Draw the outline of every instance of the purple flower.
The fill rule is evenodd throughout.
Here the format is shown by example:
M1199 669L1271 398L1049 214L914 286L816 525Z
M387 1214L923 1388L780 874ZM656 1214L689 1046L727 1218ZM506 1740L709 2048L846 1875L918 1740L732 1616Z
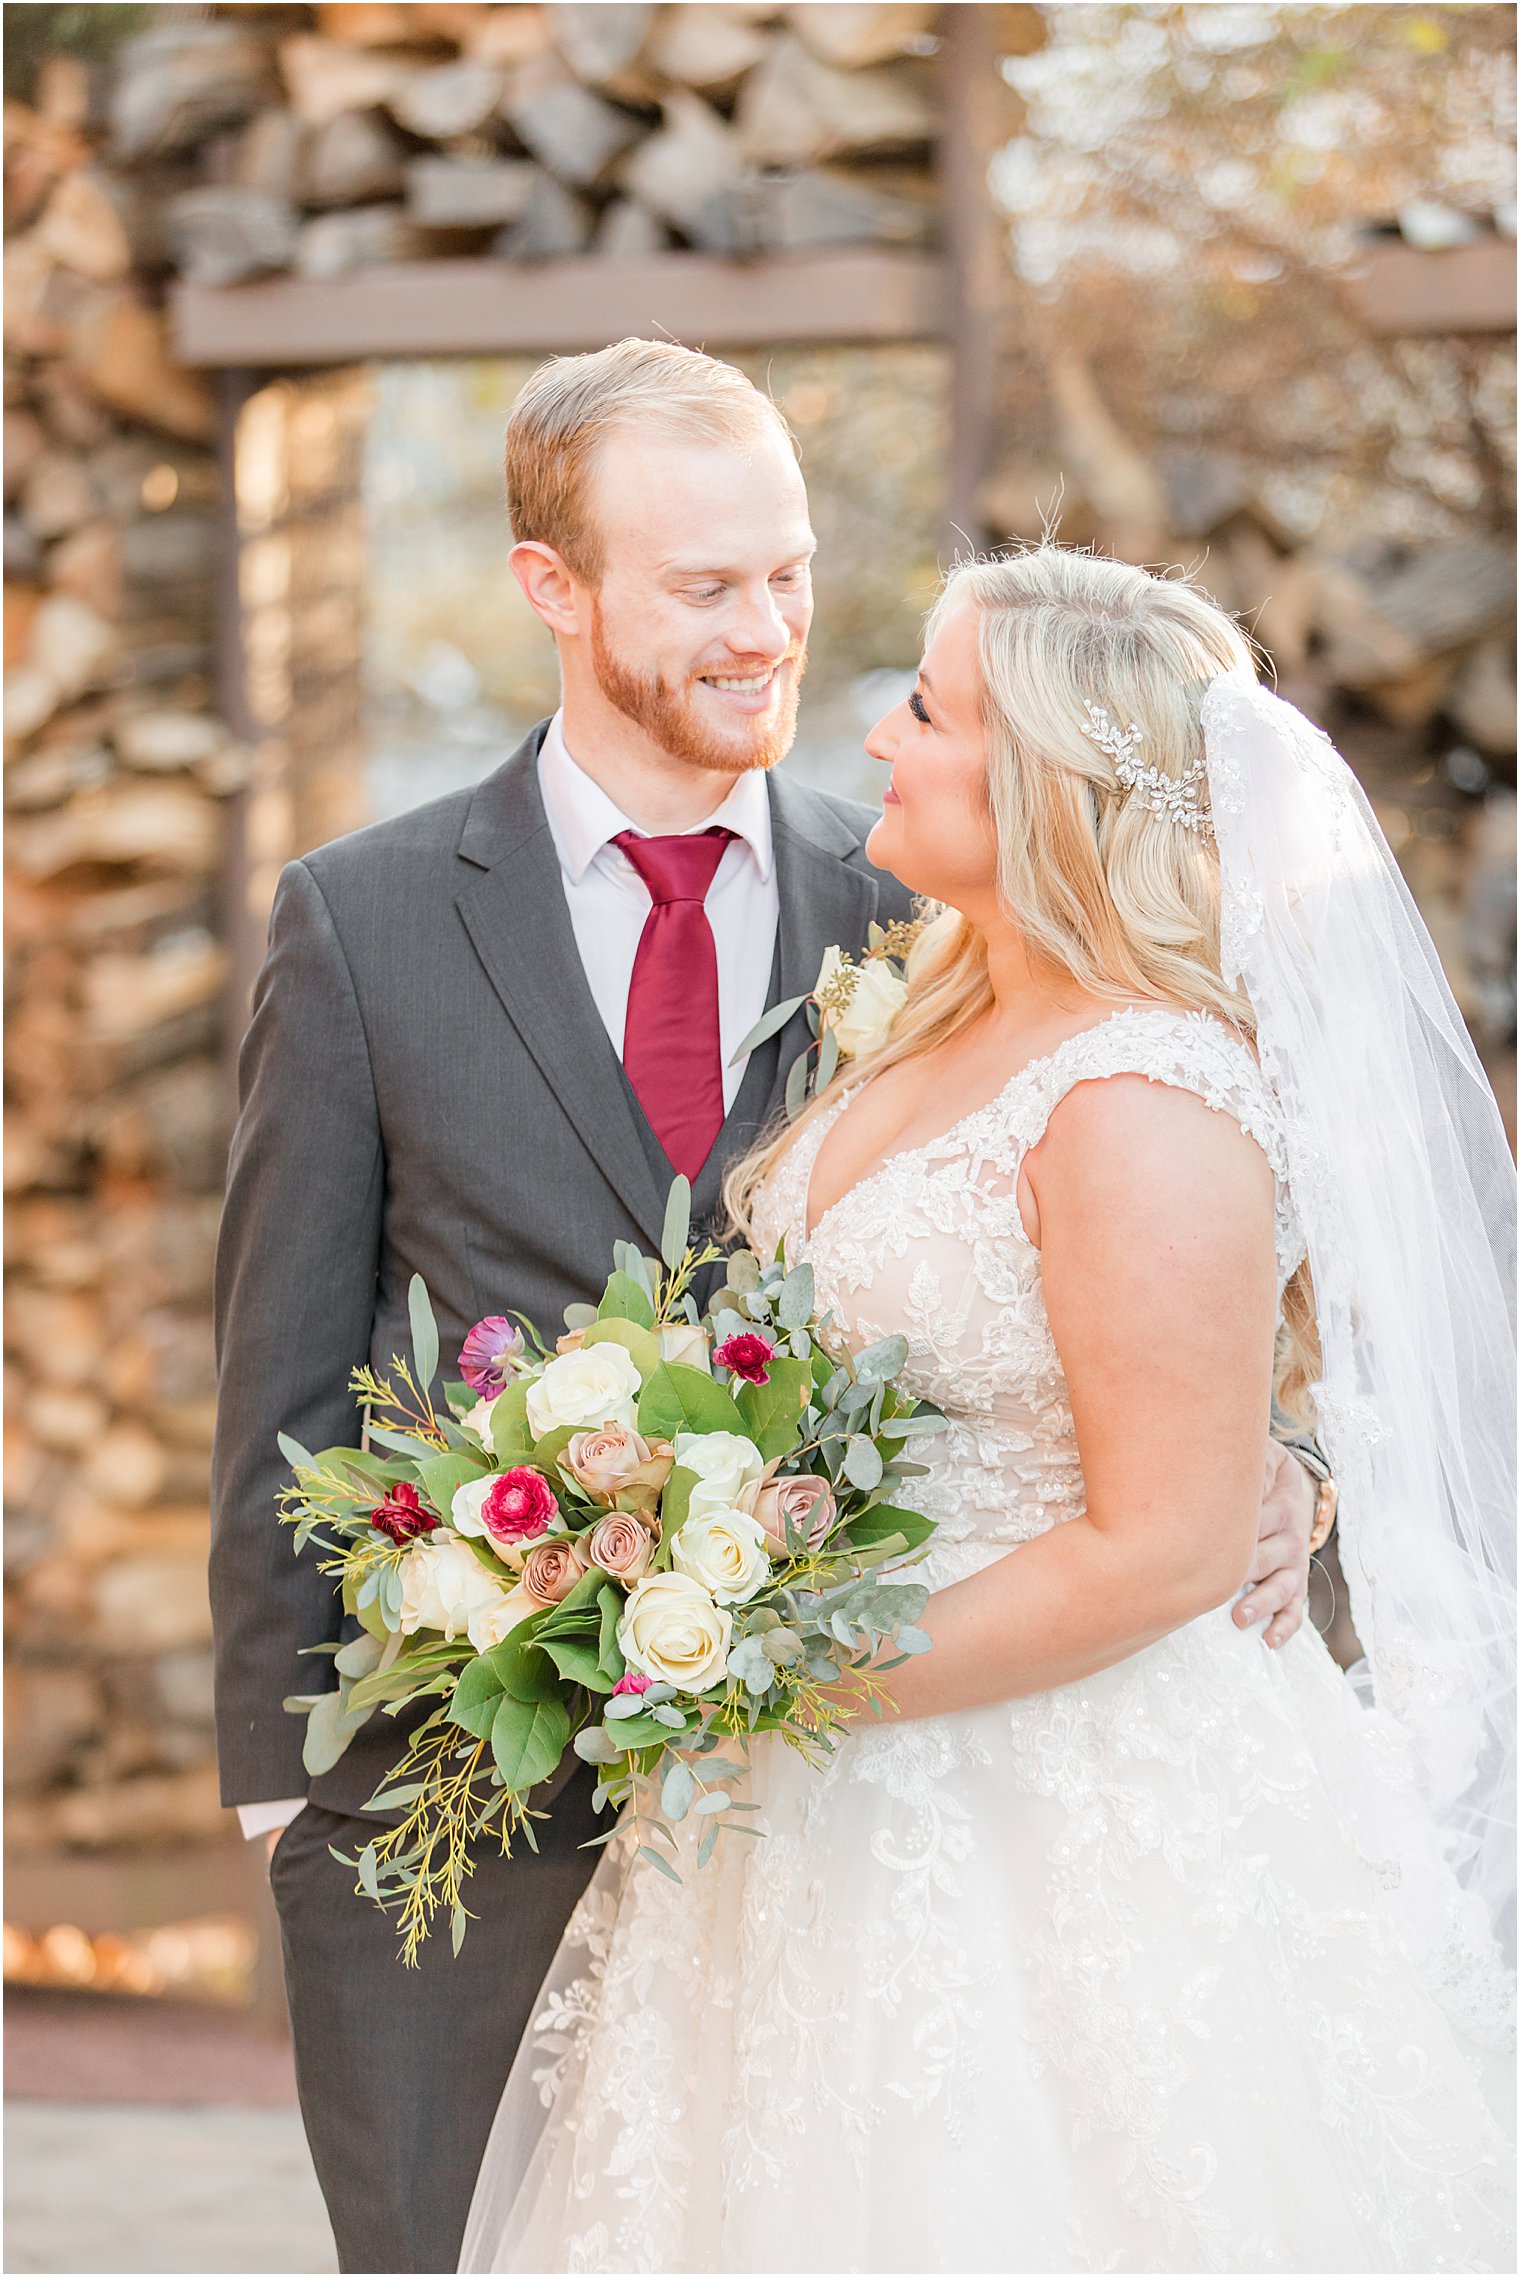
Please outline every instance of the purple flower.
M730 1370L733 1375L748 1383L762 1385L767 1384L769 1365L775 1355L775 1345L759 1333L745 1332L729 1336L715 1351L713 1356L716 1363Z
M461 1349L460 1367L463 1380L485 1398L495 1398L517 1372L524 1347L522 1332L504 1316L489 1316L476 1323L469 1332Z
M440 1521L421 1504L417 1488L409 1482L401 1481L392 1486L382 1501L369 1512L370 1523L399 1545L433 1530Z
M647 1675L636 1671L629 1671L614 1684L612 1696L644 1693L649 1689L652 1681Z

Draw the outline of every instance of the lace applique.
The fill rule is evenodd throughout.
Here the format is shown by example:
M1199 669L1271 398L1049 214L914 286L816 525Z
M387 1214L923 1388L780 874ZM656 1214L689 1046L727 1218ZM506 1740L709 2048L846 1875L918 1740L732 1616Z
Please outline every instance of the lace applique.
M1458 2039L1502 2032L1507 1986L1471 1906L1412 1840L1408 1744L1390 1716L1361 1706L1312 1634L1270 1654L1221 1610L1091 1679L969 1715L855 1730L818 1773L772 1737L757 1743L752 1782L765 1840L726 1838L706 1869L679 1855L684 1884L626 1866L632 1835L611 1844L581 1908L508 2093L550 2106L549 2152L499 2268L601 2270L1006 2267L1057 2269L1504 2268L1506 2155ZM941 1529L916 1577L939 1589L974 1574L1085 1507L1069 1400L1015 1195L1019 1166L1072 1084L1127 1072L1191 1090L1250 1133L1275 1171L1279 1268L1297 1261L1278 1103L1247 1048L1218 1020L1164 1010L1123 1012L1067 1042L938 1139L884 1162L804 1233L811 1166L841 1100L784 1157L756 1203L757 1245L811 1258L819 1294L852 1342L908 1334L907 1383L947 1412L911 1494ZM1287 2168L1263 2187L1263 2140Z

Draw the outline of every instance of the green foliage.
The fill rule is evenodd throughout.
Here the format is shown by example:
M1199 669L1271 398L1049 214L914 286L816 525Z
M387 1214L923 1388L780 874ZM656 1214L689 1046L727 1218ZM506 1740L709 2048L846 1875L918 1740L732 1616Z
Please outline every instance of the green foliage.
M801 1417L812 1375L808 1361L778 1358L771 1362L765 1385L745 1384L735 1389L733 1396L741 1418L741 1428L768 1461L787 1455L799 1439Z
M439 1340L436 1322L426 1285L421 1276L414 1273L409 1284L408 1295L409 1316L412 1335L415 1379L424 1393L431 1386L439 1365Z
M627 1350L644 1381L659 1366L661 1357L658 1337L651 1329L640 1326L633 1320L621 1317L600 1318L585 1332L584 1345L588 1347L600 1343L617 1343Z
M665 1265L674 1274L680 1267L689 1244L691 1201L691 1186L684 1176L677 1176L669 1190L662 1228L661 1253Z
M442 1519L449 1521L453 1496L459 1487L483 1475L488 1467L483 1458L465 1454L450 1453L432 1457L417 1464L417 1481L423 1495Z
M609 1278L598 1308L599 1319L625 1319L647 1329L653 1329L655 1322L655 1308L650 1298L638 1281L624 1271L615 1271Z
M672 1439L682 1430L705 1433L723 1431L744 1435L743 1417L732 1396L702 1370L679 1362L662 1362L645 1385L638 1404L638 1428L645 1437Z
M490 1745L497 1771L510 1794L520 1795L549 1777L557 1767L571 1732L569 1713L557 1697L525 1700L510 1695L504 1696L491 1726Z

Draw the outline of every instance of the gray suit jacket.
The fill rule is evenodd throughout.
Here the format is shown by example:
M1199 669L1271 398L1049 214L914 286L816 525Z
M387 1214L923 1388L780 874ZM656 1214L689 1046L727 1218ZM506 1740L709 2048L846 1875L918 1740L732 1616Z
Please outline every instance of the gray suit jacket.
M282 1698L332 1682L330 1662L300 1649L340 1634L341 1606L310 1551L297 1559L274 1501L285 1476L277 1430L313 1448L358 1440L349 1371L410 1350L406 1288L421 1272L437 1310L446 1373L471 1322L512 1306L552 1336L566 1304L598 1297L618 1237L657 1249L670 1170L618 1062L583 975L536 779L541 727L482 785L333 843L288 866L281 877L240 1068L241 1111L233 1141L216 1281L220 1400L213 1470L211 1580L223 1801L244 1804L305 1791L337 1811L359 1809L402 1749L398 1719L374 1717L333 1772L309 1782L300 1760L305 1721L282 1711ZM780 921L768 1002L806 991L830 942L858 951L869 923L910 915L907 891L864 859L869 809L770 777ZM717 1221L722 1167L780 1112L785 1071L808 1038L802 1014L757 1054L693 1196L695 1218Z

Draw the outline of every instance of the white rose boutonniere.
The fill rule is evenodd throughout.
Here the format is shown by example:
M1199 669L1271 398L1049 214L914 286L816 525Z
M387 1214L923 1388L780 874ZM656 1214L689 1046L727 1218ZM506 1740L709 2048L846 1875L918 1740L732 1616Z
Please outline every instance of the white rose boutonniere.
M882 1047L909 993L905 967L921 925L899 921L886 928L871 924L865 954L857 961L836 944L825 950L813 991L772 1007L737 1048L734 1063L781 1029L804 1007L814 1041L792 1063L784 1091L788 1117L799 1114L810 1096L827 1086L842 1059L855 1059Z

